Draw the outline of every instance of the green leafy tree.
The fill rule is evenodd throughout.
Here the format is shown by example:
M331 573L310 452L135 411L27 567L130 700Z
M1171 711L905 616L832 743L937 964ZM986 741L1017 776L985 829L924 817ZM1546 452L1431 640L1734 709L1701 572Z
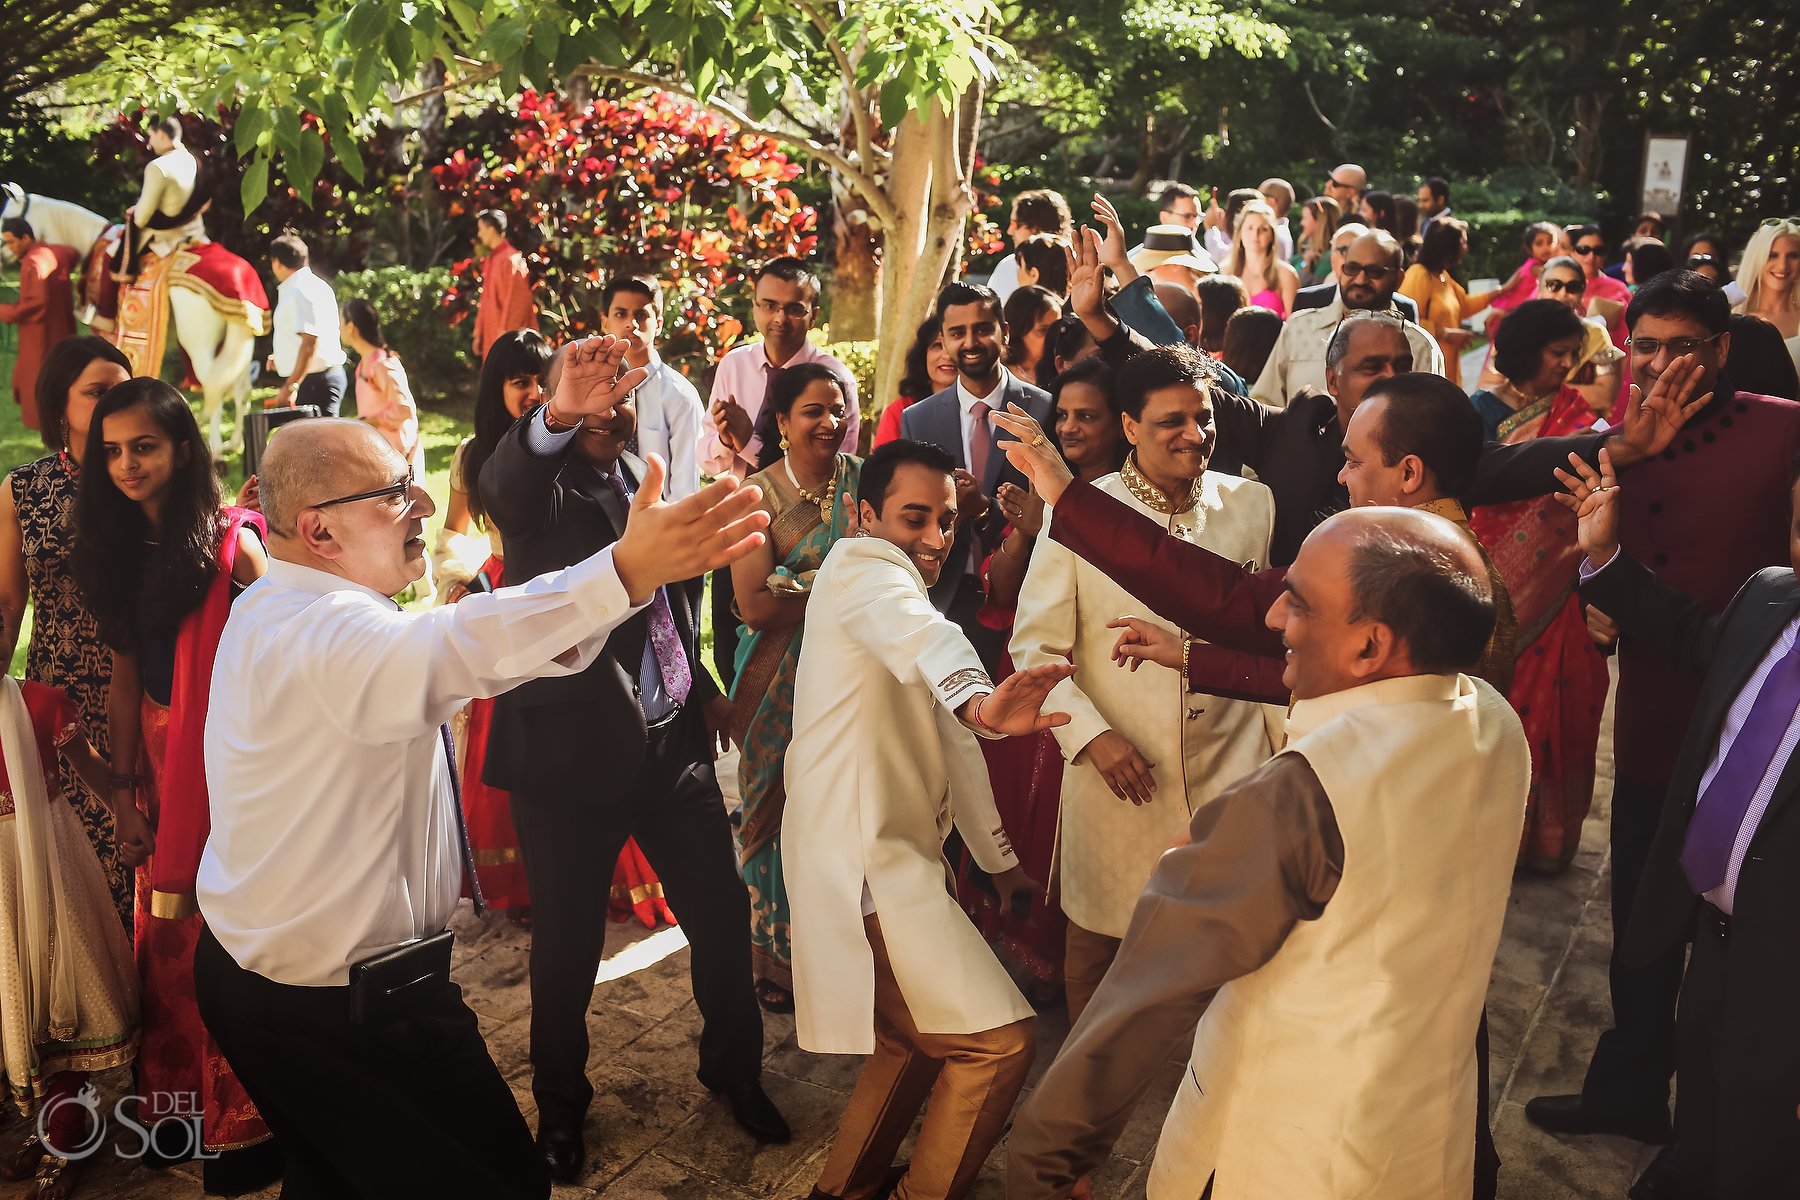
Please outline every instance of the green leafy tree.
M708 105L752 132L779 138L832 169L850 222L867 230L883 357L877 384L883 395L893 395L907 338L955 260L971 201L969 183L983 91L1006 47L987 32L995 14L989 0L487 0L326 0L311 14L249 27L201 16L180 22L158 39L122 39L85 81L87 90L116 102L209 112L220 103L240 105L234 144L246 161L241 194L247 211L263 203L275 159L303 196L331 150L352 179L364 171L358 142L376 116L394 116L423 93L493 88L508 96L530 83L546 90L583 77L669 91ZM420 89L419 78L434 62L447 64L444 83Z

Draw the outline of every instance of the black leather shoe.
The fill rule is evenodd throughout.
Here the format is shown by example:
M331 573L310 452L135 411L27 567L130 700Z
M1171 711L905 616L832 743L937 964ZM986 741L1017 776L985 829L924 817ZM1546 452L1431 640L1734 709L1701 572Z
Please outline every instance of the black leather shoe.
M1672 1145L1658 1153L1627 1193L1629 1200L1709 1200L1711 1193L1707 1189L1693 1187L1679 1166Z
M553 1124L542 1124L537 1136L537 1148L547 1164L554 1182L568 1184L577 1183L585 1161L585 1149L580 1128Z
M1671 1139L1671 1125L1666 1105L1648 1106L1635 1111L1602 1108L1585 1104L1579 1094L1535 1097L1525 1105L1525 1115L1532 1124L1548 1132L1573 1135L1604 1134L1620 1136L1653 1145L1666 1145Z
M778 1109L756 1079L709 1089L727 1101L737 1124L759 1141L767 1143L786 1143L792 1139L791 1129Z

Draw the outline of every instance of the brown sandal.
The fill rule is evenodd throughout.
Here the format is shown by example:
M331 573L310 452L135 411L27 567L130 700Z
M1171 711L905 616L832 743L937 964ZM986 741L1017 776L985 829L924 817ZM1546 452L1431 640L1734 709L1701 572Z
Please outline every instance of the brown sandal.
M34 1190L31 1194L34 1200L66 1200L74 1194L76 1180L81 1169L80 1161L47 1154L39 1163L35 1176Z
M35 1130L21 1141L12 1154L0 1163L0 1178L14 1181L27 1179L32 1176L39 1163L49 1153Z

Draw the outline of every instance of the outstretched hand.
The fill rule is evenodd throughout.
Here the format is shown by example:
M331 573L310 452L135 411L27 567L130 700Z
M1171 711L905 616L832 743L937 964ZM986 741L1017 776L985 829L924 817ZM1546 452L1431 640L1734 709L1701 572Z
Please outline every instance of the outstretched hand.
M1598 473L1577 455L1572 453L1569 457L1573 472L1556 469L1555 474L1568 491L1553 494L1556 500L1577 515L1579 543L1590 561L1597 567L1607 565L1618 551L1618 485L1609 450L1603 447L1599 453L1599 469Z
M1103 195L1096 193L1091 203L1091 210L1104 231L1104 239L1099 248L1102 264L1112 271L1122 286L1134 280L1140 274L1129 262L1128 242L1118 213L1114 205Z
M630 509L626 530L613 549L614 567L633 605L645 603L657 588L713 571L742 557L765 542L768 513L760 507L761 489L727 476L676 502L661 500L667 468L659 455L646 455L646 468Z
M1070 311L1086 324L1095 322L1110 326L1111 322L1104 309L1106 267L1102 261L1100 236L1090 228L1083 226L1075 231L1073 238L1064 248L1069 280Z
M1704 372L1694 354L1677 357L1655 382L1647 396L1637 384L1631 385L1618 436L1611 440L1614 466L1622 468L1662 453L1673 441L1683 426L1704 407L1710 398L1710 392L1698 392Z
M1142 663L1147 661L1179 671L1185 671L1186 665L1183 659L1183 645L1181 637L1150 621L1134 616L1121 616L1108 623L1107 628L1121 630L1111 654L1113 662L1135 672Z
M1053 664L1019 670L998 685L992 693L979 697L966 706L969 721L995 732L1010 736L1024 736L1068 724L1071 718L1067 713L1040 713L1049 693L1058 683L1074 674L1074 666L1067 664Z
M550 414L560 425L573 425L587 415L607 416L619 402L648 378L647 368L626 369L626 355L632 344L629 339L603 335L574 342L565 349L549 405Z
M1049 506L1054 506L1075 476L1054 443L1024 408L1014 403L1008 405L1006 412L993 412L992 417L995 424L1013 435L1013 439L1000 443L1012 465L1028 477L1033 491Z

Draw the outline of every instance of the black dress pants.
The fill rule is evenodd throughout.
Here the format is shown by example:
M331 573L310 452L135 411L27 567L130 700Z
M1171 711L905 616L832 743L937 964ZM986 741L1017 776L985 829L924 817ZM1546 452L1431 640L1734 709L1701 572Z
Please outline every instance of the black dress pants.
M1608 971L1614 1023L1598 1040L1581 1092L1586 1105L1609 1110L1635 1110L1659 1103L1666 1104L1675 1067L1675 1006L1681 986L1684 954L1679 944L1646 965L1622 966L1618 953L1657 830L1666 791L1666 785L1620 778L1614 786L1611 815L1611 902L1614 950Z
M739 619L734 610L734 595L729 567L715 570L710 579L711 590L710 609L712 614L714 642L713 661L724 693L729 694L735 682L735 656L737 651Z
M449 1196L479 1196L501 1200L542 1200L550 1195L550 1179L513 1095L488 1054L474 1013L462 1002L459 987L448 982L396 1019L365 1027L351 1023L349 987L304 987L281 984L239 966L208 931L202 931L195 953L195 982L200 1016L274 1135L286 1159L282 1200L437 1200Z
M633 836L662 883L667 899L691 945L691 986L703 1020L698 1078L713 1089L759 1078L763 1046L761 1013L753 989L747 891L739 873L730 827L711 763L695 761L705 745L698 708L689 707L668 727L650 732L639 774L630 787L605 799L590 792L557 789L512 791L512 811L532 900L530 970L533 1089L544 1122L578 1129L594 1093L585 1073L589 1052L587 1015L602 954L613 866L626 840Z
M337 366L305 375L295 393L295 405L312 405L317 407L321 416L338 418L347 386L347 379L343 366Z
M1778 1071L1747 1060L1740 1047L1757 1040L1745 1030L1730 1030L1739 1049L1736 1055L1721 1054L1721 1043L1726 1040L1730 987L1730 936L1715 909L1702 902L1678 1006L1678 1077L1673 1154L1687 1194L1697 1200L1763 1200L1800 1195L1800 1081L1780 1077ZM1736 986L1752 986L1740 974Z

